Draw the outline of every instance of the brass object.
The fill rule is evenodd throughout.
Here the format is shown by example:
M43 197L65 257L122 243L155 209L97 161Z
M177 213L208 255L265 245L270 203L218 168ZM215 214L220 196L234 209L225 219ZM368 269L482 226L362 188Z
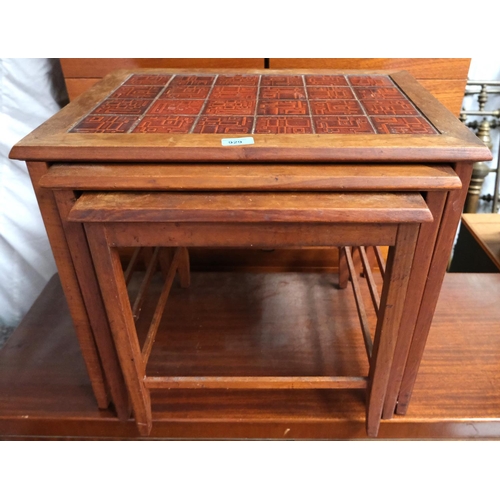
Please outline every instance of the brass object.
M491 137L491 130L500 126L500 109L494 110L485 110L490 95L500 93L500 81L468 81L465 96L473 95L477 95L478 110L462 110L460 116L460 120L472 129L477 130L476 134L485 144L488 148L492 149L493 145ZM496 168L489 167L486 163L482 162L475 163L473 170L472 177L464 209L465 213L473 213L477 212L479 200L492 201L492 213L497 213L499 204L499 199L500 155L499 153ZM496 175L494 193L480 196L484 182L488 174L494 172ZM475 121L467 122L467 116L483 117L481 121ZM474 87L479 87L479 89L474 89Z

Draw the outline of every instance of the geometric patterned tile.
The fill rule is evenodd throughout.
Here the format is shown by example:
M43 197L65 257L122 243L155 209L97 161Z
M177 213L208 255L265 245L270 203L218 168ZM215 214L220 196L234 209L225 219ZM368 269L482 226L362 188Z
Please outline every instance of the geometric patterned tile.
M304 82L301 76L283 76L263 75L261 81L261 86L302 86Z
M373 117L372 120L374 126L377 132L383 134L438 134L429 123L423 118L419 116L417 117L399 117L385 116L383 117Z
M233 86L215 86L210 95L210 99L248 99L255 100L257 97L257 87Z
M137 126L131 133L188 133L195 121L195 117L185 116L169 116L157 117L145 116Z
M410 102L408 99L378 99L376 100L363 100L361 101L368 115L419 115L419 113Z
M170 87L170 86L160 95L159 99L168 98L195 99L203 99L207 97L210 92L211 88L202 86L180 86Z
M317 87L308 87L308 91L309 99L353 99L356 98L349 87L331 87L325 86L321 87L319 86Z
M219 75L215 83L215 86L257 86L259 83L259 75Z
M173 75L142 75L138 74L133 76L125 82L125 85L156 85L165 86L169 82Z
M87 116L69 132L88 133L126 133L134 124L139 119L135 116Z
M206 76L184 75L179 75L174 77L169 86L180 86L178 85L187 86L211 86L215 80L215 76Z
M116 90L110 97L111 99L122 98L138 98L153 99L160 93L164 86L129 86L123 85Z
M218 100L209 100L203 111L203 115L217 115L221 116L228 115L254 115L255 112L256 100L240 99L220 99Z
M253 117L245 116L201 116L192 133L225 134L236 134L243 133L241 134L251 133L254 119Z
M311 125L311 119L308 117L285 117L281 116L279 117L258 117L255 128L255 133L260 134L310 134L314 132Z
M359 99L403 99L406 97L395 87L358 87L353 90Z
M326 117L313 117L317 134L359 134L374 133L374 131L366 117L362 116L330 116Z
M152 115L198 115L206 102L202 100L162 99L155 102L147 112L145 116Z
M345 77L340 75L306 75L305 78L306 84L312 86L325 86L329 85L334 86L347 86L348 83Z
M352 86L360 86L364 87L379 86L394 86L393 82L389 77L380 75L373 75L371 76L349 76L348 78Z
M259 102L257 113L259 115L308 115L309 113L307 101L299 100L283 100L265 101L263 100Z
M121 99L113 100L107 99L95 109L92 112L92 114L115 114L128 115L140 115L146 111L153 101L152 100L128 99Z
M306 92L304 87L277 87L261 87L259 96L261 100L262 99L276 100L285 99L306 99Z
M363 111L357 100L328 100L326 101L314 100L310 101L311 111L312 115L364 115Z

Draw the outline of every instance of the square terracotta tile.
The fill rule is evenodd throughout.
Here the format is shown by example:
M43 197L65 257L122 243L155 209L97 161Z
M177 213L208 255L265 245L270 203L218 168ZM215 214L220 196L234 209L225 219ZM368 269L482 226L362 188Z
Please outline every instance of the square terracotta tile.
M136 116L94 116L90 115L85 118L69 131L75 133L125 133L135 124L138 119Z
M122 85L112 94L110 96L111 99L122 98L134 98L153 99L163 90L164 86L148 86L144 85L140 86L134 86Z
M308 115L309 113L307 101L301 100L276 100L272 101L262 100L258 103L257 115Z
M126 115L140 115L144 113L148 107L152 104L153 100L133 99L107 99L101 103L98 107L93 110L91 114L103 114Z
M349 87L329 87L325 86L323 87L317 86L319 87L308 87L308 93L309 99L356 99L352 91Z
M378 86L394 86L393 81L389 77L381 75L373 75L369 76L349 76L348 79L352 86L358 87L359 86L365 87Z
M328 117L314 117L314 122L317 134L373 134L374 131L366 116L330 116Z
M257 97L257 87L233 86L215 86L212 91L210 95L210 99L248 99L255 100Z
M419 115L419 113L409 100L405 99L378 99L376 100L361 100L362 104L365 109L367 114L371 116L374 115Z
M244 134L251 133L253 125L254 118L247 116L202 116L198 121L192 133L221 134Z
M434 129L423 117L401 117L385 116L383 117L373 117L372 122L377 132L381 134L431 134L433 135L438 133Z
M201 111L206 101L204 100L193 100L171 99L162 99L156 101L147 112L146 115L198 115Z
M345 77L341 75L305 75L305 81L308 86L347 86L348 83Z
M309 134L313 133L310 117L293 117L287 116L285 117L281 116L279 117L259 117L258 116L254 133L259 134Z
M306 99L306 92L304 87L277 87L261 87L259 95L260 99L274 100L291 99Z
M195 121L195 117L185 116L173 116L155 117L147 116L141 120L137 126L131 133L167 133L171 134L180 133L188 133Z
M235 115L254 115L255 111L256 101L245 99L217 99L215 100L209 100L203 111L203 115L216 115L220 116Z
M215 86L258 86L260 77L257 75L219 75L215 83Z
M167 84L171 79L173 75L146 75L136 74L138 75L133 75L123 84L128 85L159 85L163 86Z
M301 76L290 76L268 75L263 75L261 79L260 86L303 86L304 82Z
M160 95L159 99L167 98L169 99L173 98L188 99L205 99L209 94L212 88L201 86L180 86L170 87L170 86Z
M395 87L358 87L353 90L359 99L407 99L404 95L400 90Z
M179 75L174 77L172 81L170 82L170 86L211 86L214 82L216 75L208 76L184 75Z
M363 115L364 112L357 100L329 100L325 101L313 100L310 103L312 115Z

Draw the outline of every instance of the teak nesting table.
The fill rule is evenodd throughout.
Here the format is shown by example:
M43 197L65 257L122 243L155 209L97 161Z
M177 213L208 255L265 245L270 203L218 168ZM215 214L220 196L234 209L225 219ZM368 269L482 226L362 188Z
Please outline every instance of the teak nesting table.
M329 71L201 71L171 70L115 71L12 148L11 158L26 159L97 402L102 409L113 403L120 419L130 418L130 403L141 435L149 435L152 423L149 390L184 388L331 389L354 388L367 390L367 435L376 437L381 419L406 412L467 191L473 162L491 159L489 149L406 72ZM189 247L292 248L318 246L339 248L339 286L344 288L351 279L370 365L369 372L358 377L146 376L146 365L172 283L177 273L182 287L189 287ZM165 282L143 343L139 345L135 324L147 286L158 268ZM358 252L378 318L374 335L370 334L360 296L354 252ZM137 296L130 298L127 286L138 258L145 258L146 271ZM380 296L370 269L370 256L378 258L384 285ZM127 268L123 271L118 248L135 247ZM379 258L378 245L390 246L387 265Z

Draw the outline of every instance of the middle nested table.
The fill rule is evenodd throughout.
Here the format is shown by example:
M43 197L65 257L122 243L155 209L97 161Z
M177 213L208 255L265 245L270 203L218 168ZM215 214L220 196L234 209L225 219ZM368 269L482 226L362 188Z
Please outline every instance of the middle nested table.
M125 301L116 255L106 269L102 259L112 254L117 241L135 246L178 247L177 253L156 250L168 284L177 268L186 285L188 273L187 245L227 246L226 242L264 245L295 246L315 244L341 247L341 287L346 285L347 268L353 270L350 245L393 245L380 306L379 323L383 325L386 299L395 289L394 260L407 281L398 297L397 314L390 319L392 332L383 350L384 361L376 366L386 371L375 397L385 418L406 412L467 189L473 161L490 159L489 150L407 73L337 72L247 72L243 74L152 70L138 73L120 72L112 74L18 144L11 155L27 161L99 405L105 406L110 396L121 418L128 415L127 391L133 395L136 417L143 428L148 428L147 394L131 385L140 384L141 366L136 352L130 365L122 352L119 364L115 348L134 345L124 326L117 329L117 315L130 323L128 315L112 304L109 282ZM421 226L414 234L415 246L396 244L394 227ZM369 421L369 433L376 434L378 416ZM106 283L102 275L114 270L114 278ZM215 231L207 231L207 224L219 224ZM359 250L364 264L367 259L364 248ZM222 139L231 139L230 146L223 145ZM335 225L335 233L324 230Z

